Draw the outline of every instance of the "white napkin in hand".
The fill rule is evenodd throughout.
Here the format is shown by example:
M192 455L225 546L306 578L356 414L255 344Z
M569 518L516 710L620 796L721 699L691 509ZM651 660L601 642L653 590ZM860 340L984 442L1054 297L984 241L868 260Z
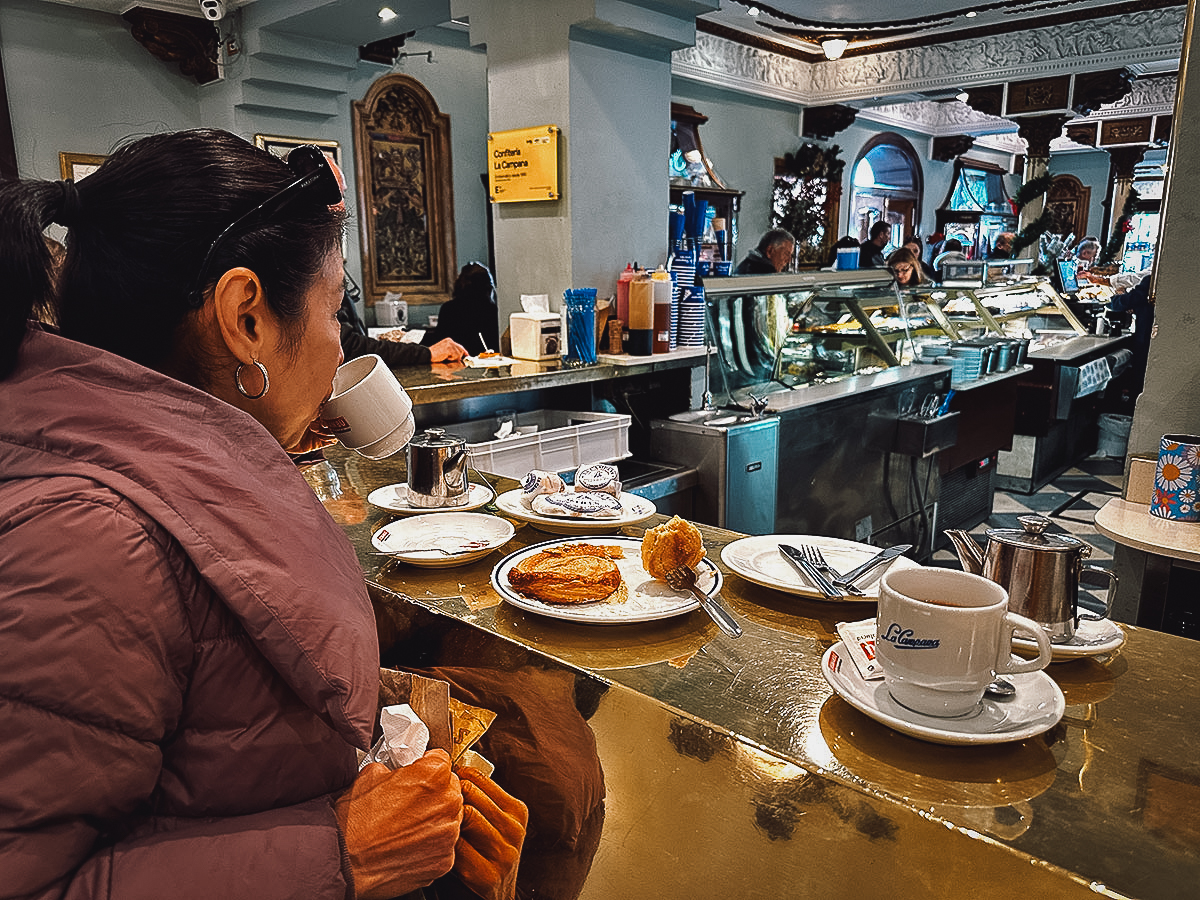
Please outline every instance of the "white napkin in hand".
M371 762L379 762L391 769L407 766L423 756L427 749L430 737L429 730L407 703L382 708L380 719L383 735L361 762L360 768Z

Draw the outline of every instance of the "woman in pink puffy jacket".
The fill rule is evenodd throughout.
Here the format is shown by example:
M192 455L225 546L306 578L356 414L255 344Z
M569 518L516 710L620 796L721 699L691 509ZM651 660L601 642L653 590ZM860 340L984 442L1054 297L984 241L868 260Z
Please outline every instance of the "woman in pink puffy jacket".
M358 773L356 749L369 746L378 692L378 650L373 616L354 552L288 458L329 440L311 426L342 358L337 313L343 294L341 181L315 147L298 148L283 162L226 132L194 131L148 137L122 147L82 183L21 181L0 184L0 638L0 893L2 897L388 898L423 886L449 871L486 898L511 895L527 818L524 806L474 769L454 770L440 749L395 773L375 764ZM53 221L67 227L67 259L53 273L42 230ZM56 321L59 333L33 323Z

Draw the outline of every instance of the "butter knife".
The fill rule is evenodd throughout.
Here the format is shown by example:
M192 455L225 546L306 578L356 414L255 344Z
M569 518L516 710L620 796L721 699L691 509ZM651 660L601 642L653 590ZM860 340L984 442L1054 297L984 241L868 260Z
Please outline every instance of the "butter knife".
M843 595L798 549L790 545L779 544L778 547L780 551L806 578L810 582L829 600L840 600Z
M833 581L833 585L838 586L849 584L854 584L858 580L878 567L887 563L911 549L912 545L905 544L893 546L881 551L857 567L847 572Z

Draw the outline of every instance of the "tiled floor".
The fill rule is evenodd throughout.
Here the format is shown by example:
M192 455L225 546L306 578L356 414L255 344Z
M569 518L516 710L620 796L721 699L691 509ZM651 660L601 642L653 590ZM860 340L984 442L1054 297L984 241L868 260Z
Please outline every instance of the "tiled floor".
M1106 568L1111 568L1114 545L1112 540L1098 533L1093 525L1096 512L1111 496L1119 495L1123 482L1124 457L1088 457L1033 495L996 491L992 515L982 524L971 530L972 535L982 547L986 542L986 531L991 528L1020 529L1017 517L1033 512L1050 517L1052 524L1049 533L1067 533L1090 545L1092 552L1086 563ZM959 568L958 559L952 548L936 551L932 560L932 565ZM1070 505L1055 514L1056 510L1073 500ZM1073 498L1082 492L1086 492L1077 501Z

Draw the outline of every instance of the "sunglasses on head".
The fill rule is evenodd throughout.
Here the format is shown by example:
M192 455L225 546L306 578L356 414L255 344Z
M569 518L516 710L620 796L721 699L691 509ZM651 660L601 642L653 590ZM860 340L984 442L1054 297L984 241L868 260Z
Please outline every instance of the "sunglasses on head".
M255 218L264 218L270 213L277 211L299 196L306 193L328 206L335 206L343 202L342 188L324 153L314 145L306 144L295 148L288 155L286 161L296 178L282 189L238 218L223 230L208 248L189 296L193 307L203 306L203 287L213 260L218 250L231 235Z

